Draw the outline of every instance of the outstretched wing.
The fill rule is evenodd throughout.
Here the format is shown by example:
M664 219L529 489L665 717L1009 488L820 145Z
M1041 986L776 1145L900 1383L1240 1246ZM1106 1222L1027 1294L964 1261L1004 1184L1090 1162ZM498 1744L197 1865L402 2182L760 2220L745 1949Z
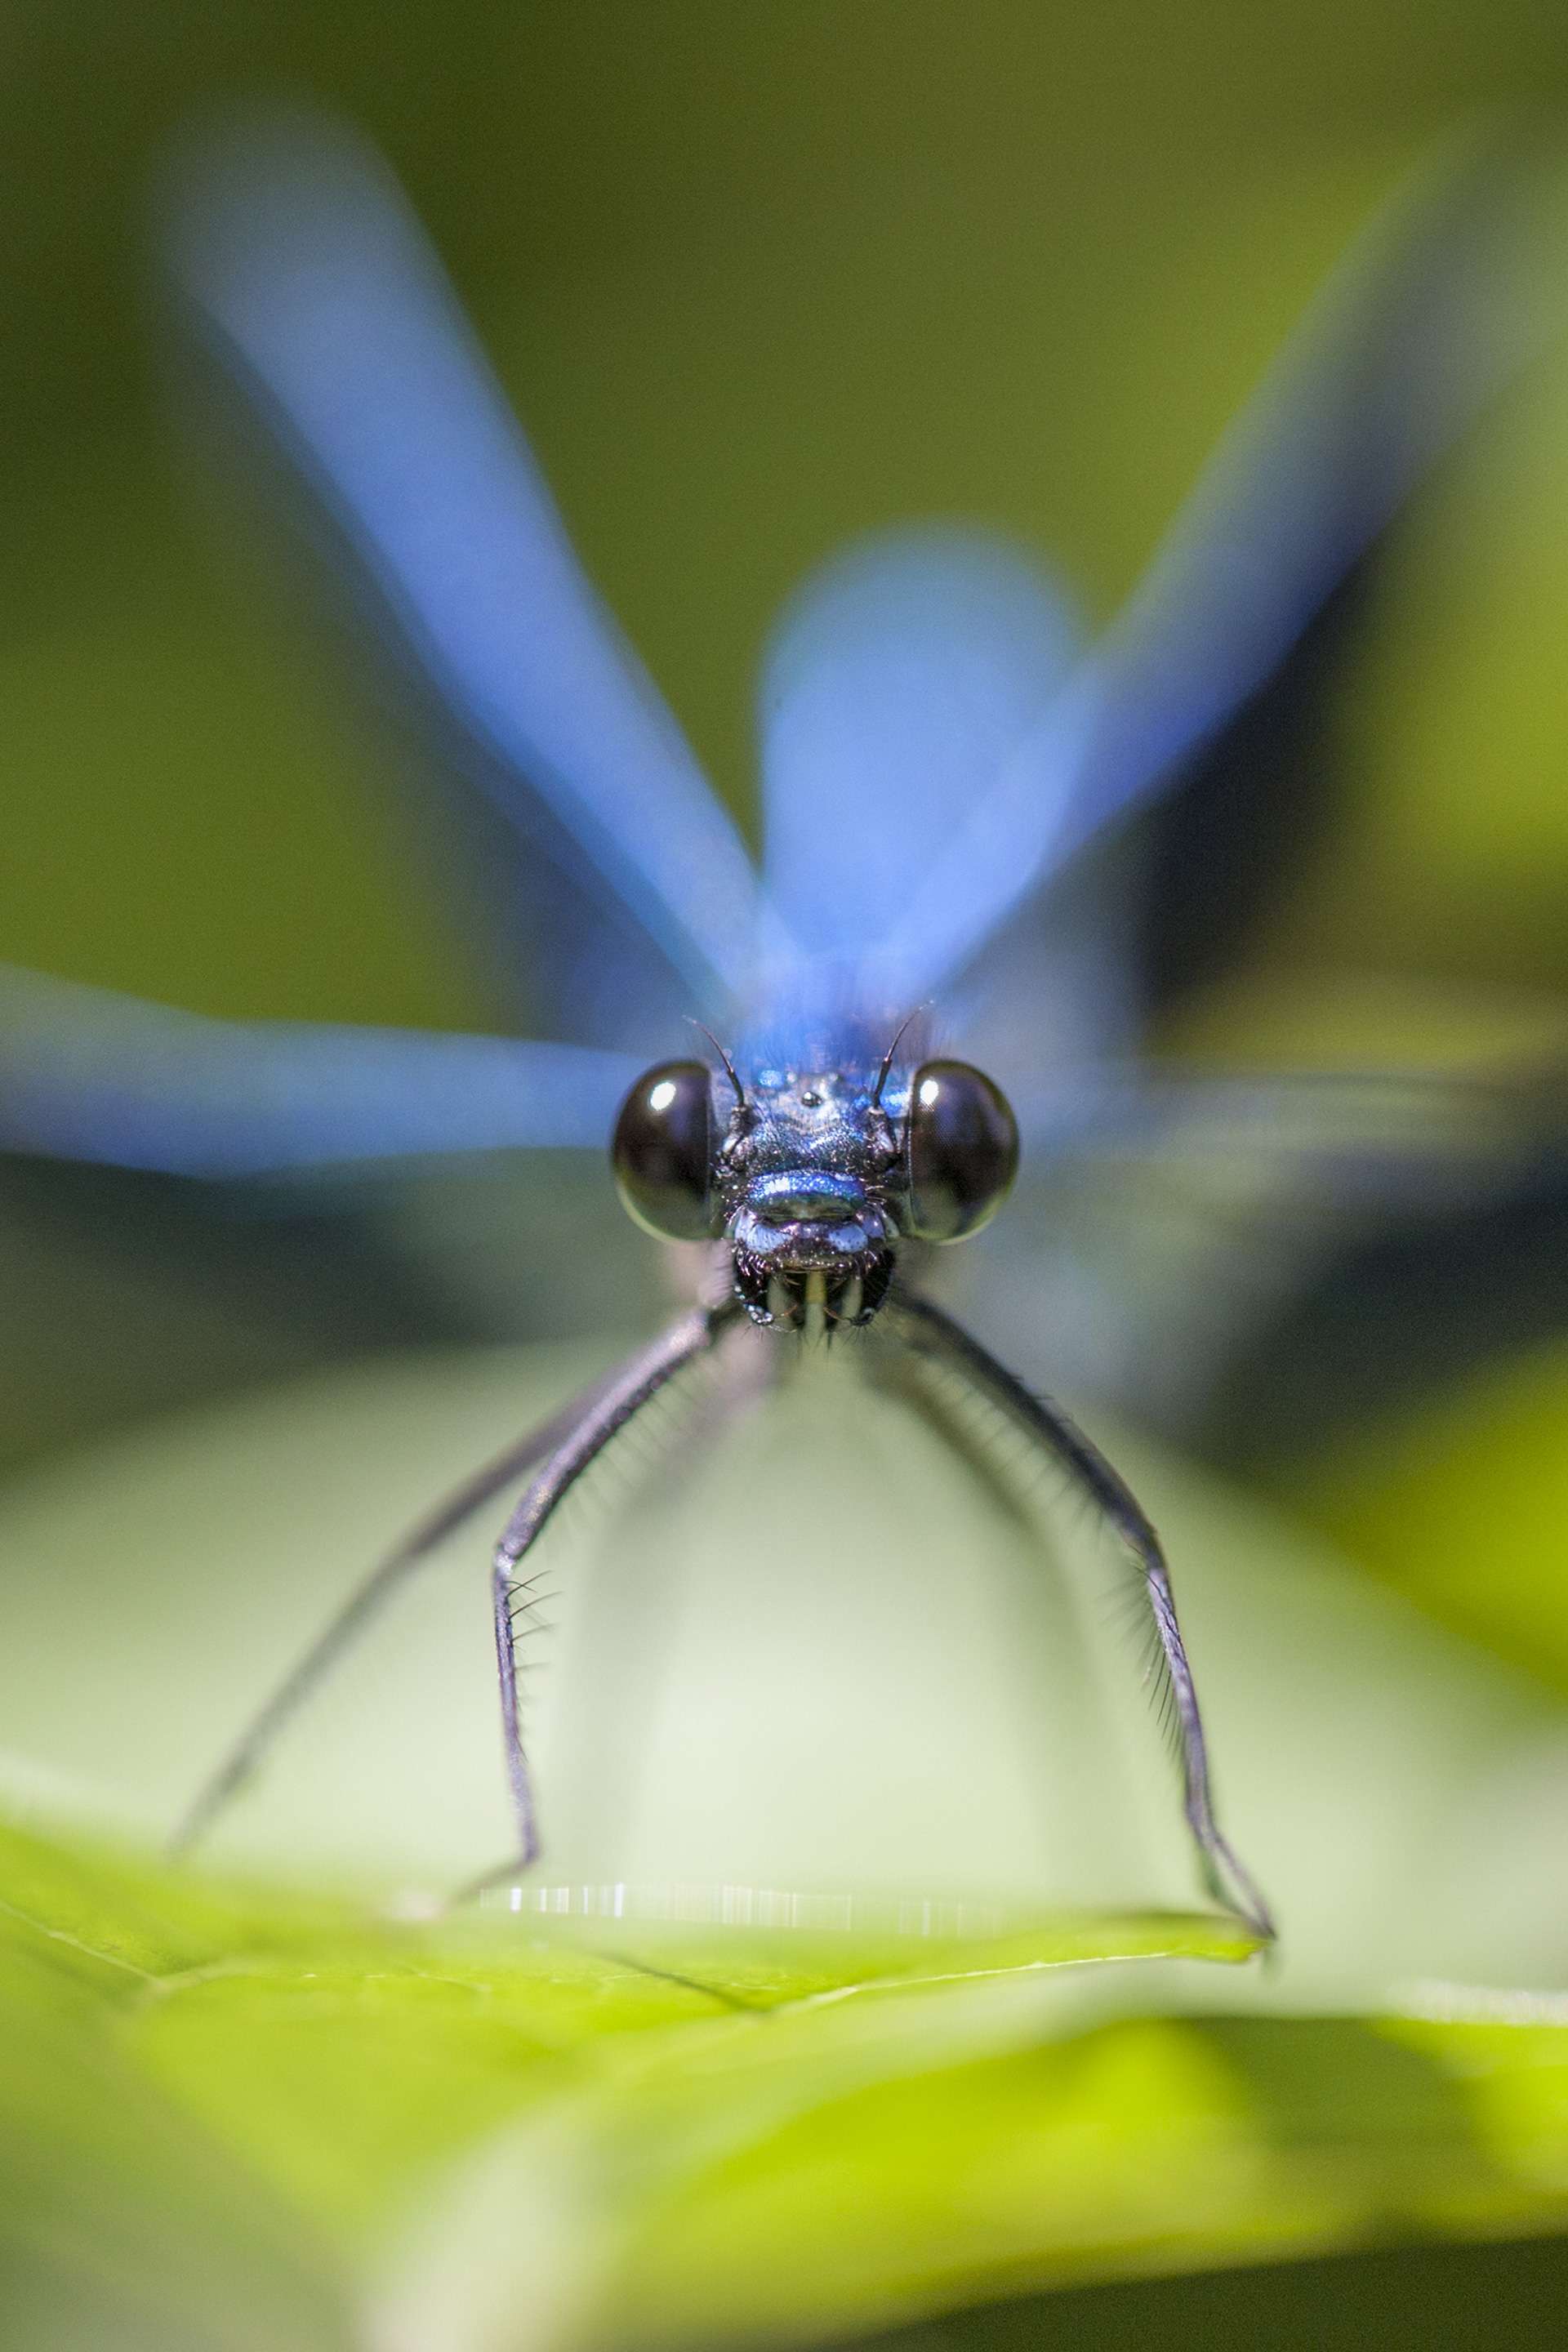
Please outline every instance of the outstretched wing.
M1518 176L1491 163L1449 177L1436 196L1381 220L1343 267L1219 449L1132 598L989 787L955 813L943 859L881 933L875 950L897 993L919 997L946 985L1085 848L1176 782L1191 783L1195 761L1222 761L1233 730L1257 725L1260 698L1297 698L1312 685L1342 603L1421 477L1547 337L1542 308L1521 300L1516 287Z
M850 546L807 580L783 614L768 648L759 694L766 883L797 952L794 968L773 974L773 988L796 1012L848 1007L889 1034L920 1000L909 975L888 964L881 947L902 910L929 890L966 887L950 859L965 813L1038 730L1079 655L1079 631L1063 592L1022 549L976 529L934 525L893 531ZM1132 929L1124 887L1087 873L1053 900L1050 919L987 962L986 988L944 996L935 1016L1007 1081L1130 1047L1128 960Z
M618 1101L639 1067L637 1059L591 1048L490 1037L208 1019L38 974L0 967L0 1286L7 1303L0 1341L8 1404L0 1446L5 1464L85 1432L382 1347L613 1333L658 1306L658 1269L616 1208L603 1150Z
M765 872L771 896L801 950L858 969L887 929L890 918L931 879L963 810L1031 736L1063 684L1079 650L1079 631L1062 594L1025 551L975 530L933 526L893 531L845 549L808 579L780 617L766 652L759 694Z
M14 968L0 968L0 1150L204 1178L262 1176L370 1161L537 1147L603 1149L620 1098L638 1072L637 1058L591 1048L474 1035L209 1019Z
M1024 1097L1016 1106L1026 1139L1025 1177L994 1248L983 1238L967 1265L985 1322L1037 1376L1108 1397L1219 1459L1310 1449L1369 1408L1440 1382L1467 1362L1562 1324L1568 1282L1550 1256L1568 1223L1568 1108L1562 1055L1537 1048L1489 1065L1267 1074L1108 1069Z
M304 488L314 532L335 554L351 596L406 686L437 756L480 797L480 859L492 884L500 860L528 929L547 922L552 906L535 884L563 885L570 917L551 928L549 985L581 1035L604 1043L627 1025L627 953L640 932L688 1002L715 1012L748 984L757 937L756 884L747 856L670 715L582 572L549 491L419 228L381 161L344 129L306 113L231 129L172 172L163 240L174 291L195 340Z

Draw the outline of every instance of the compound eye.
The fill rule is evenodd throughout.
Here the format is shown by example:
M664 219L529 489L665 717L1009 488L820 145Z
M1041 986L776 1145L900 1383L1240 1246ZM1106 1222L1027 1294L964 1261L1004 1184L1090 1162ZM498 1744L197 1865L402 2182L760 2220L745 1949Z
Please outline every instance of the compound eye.
M710 1072L704 1063L679 1061L659 1065L644 1073L626 1096L616 1120L610 1151L614 1174L624 1204L635 1222L658 1238L679 1240L707 1239L710 1231L709 1207L713 1147Z
M960 1240L982 1227L1000 1205L1015 1179L1020 1152L1016 1125L1010 1105L998 1087L977 1068L959 1061L925 1062L916 1072L910 1091L908 1128L910 1229L919 1237L942 1244Z

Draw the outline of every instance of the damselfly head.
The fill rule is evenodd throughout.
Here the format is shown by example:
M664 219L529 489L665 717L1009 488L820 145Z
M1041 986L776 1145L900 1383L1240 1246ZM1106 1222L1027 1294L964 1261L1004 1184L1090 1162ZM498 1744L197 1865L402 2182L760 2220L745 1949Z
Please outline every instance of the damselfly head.
M731 1251L735 1292L757 1324L805 1328L868 1323L887 1297L900 1240L952 1243L979 1229L1000 1205L1016 1173L1019 1138L1011 1108L994 1083L969 1064L925 1060L903 1087L888 1087L888 1071L765 1069L739 1077L726 1058L723 1079L698 1061L659 1064L643 1075L626 1096L615 1128L611 1159L623 1202L637 1223L663 1239L725 1239Z

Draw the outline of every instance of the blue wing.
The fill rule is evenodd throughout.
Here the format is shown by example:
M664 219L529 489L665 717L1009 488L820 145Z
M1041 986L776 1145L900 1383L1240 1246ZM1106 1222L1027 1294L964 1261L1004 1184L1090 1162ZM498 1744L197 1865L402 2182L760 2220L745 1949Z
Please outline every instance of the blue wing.
M1084 847L1180 776L1264 690L1435 460L1547 337L1540 309L1529 317L1508 289L1518 186L1494 165L1457 176L1436 199L1373 225L1225 440L1136 593L1035 730L967 810L955 810L946 853L878 943L879 958L911 997L942 986Z
M894 530L851 546L810 577L783 614L768 648L759 692L768 889L802 961L772 975L773 994L794 1025L853 1011L871 1025L875 1053L921 996L915 976L883 950L902 910L949 873L952 841L964 814L1037 730L1072 670L1080 640L1066 595L1040 567L1010 541L954 524ZM942 1020L1010 1085L1131 1046L1128 909L1095 876L1053 903L1052 919L1009 939L939 1007Z
M603 1147L621 1097L638 1072L637 1059L595 1049L475 1035L214 1020L14 968L0 968L0 1149L206 1178L266 1175L340 1163L523 1147Z
M446 749L484 795L492 822L486 859L500 848L520 870L549 858L577 888L649 934L698 1004L716 1009L748 984L757 935L756 882L746 853L668 712L582 572L549 492L421 232L380 161L342 130L305 114L244 129L187 161L173 176L165 243L175 289L197 335L311 495L318 526L335 545L356 597L446 734ZM593 992L597 940L582 919L555 935L562 952L581 949L581 988Z
M1477 1066L1268 1072L1110 1066L1015 1097L1026 1144L1025 1178L994 1243L984 1235L960 1270L990 1338L1032 1376L1116 1400L1173 1435L1228 1457L1267 1430L1274 1460L1314 1448L1326 1430L1357 1426L1424 1382L1442 1382L1510 1330L1518 1341L1561 1326L1568 1191L1561 1064L1534 1049Z
M760 704L766 877L772 899L801 950L858 968L868 962L889 923L942 866L956 818L1042 722L1079 652L1079 635L1063 596L1023 551L974 531L934 527L897 531L846 549L806 583L778 622L763 664Z
M1551 1065L1497 1069L1466 1067L1304 1069L1265 1072L1186 1071L1166 1063L1101 1067L1073 1081L1063 1076L1013 1098L1024 1143L1055 1174L1091 1162L1106 1172L1133 1164L1168 1175L1217 1171L1242 1192L1260 1167L1280 1198L1291 1183L1310 1195L1325 1217L1390 1204L1436 1208L1515 1177L1520 1167L1563 1160L1560 1076Z

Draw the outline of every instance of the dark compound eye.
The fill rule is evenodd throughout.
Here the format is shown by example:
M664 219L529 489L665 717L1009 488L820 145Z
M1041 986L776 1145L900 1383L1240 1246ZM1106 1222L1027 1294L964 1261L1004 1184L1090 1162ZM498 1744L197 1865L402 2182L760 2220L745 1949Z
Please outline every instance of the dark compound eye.
M710 1233L709 1204L714 1139L710 1073L705 1063L679 1061L659 1065L643 1074L630 1090L618 1114L611 1148L612 1166L623 1202L635 1222L658 1237L677 1240L703 1239Z
M999 1088L978 1069L961 1061L928 1061L917 1070L910 1090L908 1127L910 1227L918 1237L935 1242L954 1242L981 1228L999 1206L1015 1179L1019 1155L1017 1127L1010 1106Z

